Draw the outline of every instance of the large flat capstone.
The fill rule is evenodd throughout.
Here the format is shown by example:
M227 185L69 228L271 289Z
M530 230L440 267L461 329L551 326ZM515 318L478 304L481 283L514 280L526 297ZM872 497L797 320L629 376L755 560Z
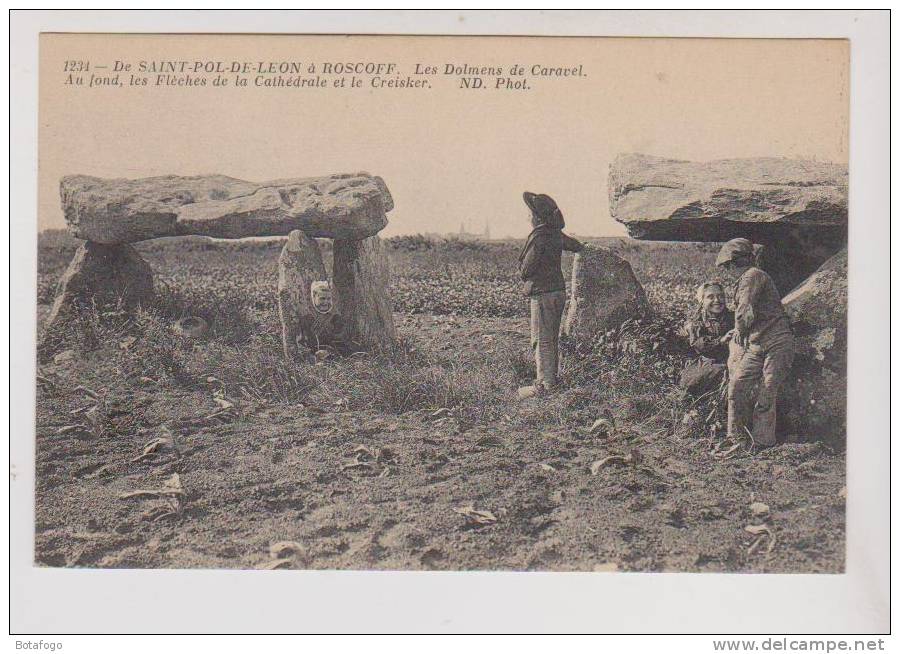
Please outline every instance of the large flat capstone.
M383 180L364 172L303 179L287 179L258 183L218 175L189 177L167 176L133 179L109 179L77 175L64 177L60 183L62 208L71 233L78 238L105 244L125 243L166 236L199 235L221 238L237 238L286 235L297 228L312 237L360 240L376 234L387 225L386 213L393 208L393 200Z
M611 164L608 185L611 216L626 226L631 237L652 240L723 242L736 237L744 237L767 247L773 266L769 271L782 293L787 293L845 245L847 237L848 167L839 164L783 158L755 158L692 162L638 154L622 154Z

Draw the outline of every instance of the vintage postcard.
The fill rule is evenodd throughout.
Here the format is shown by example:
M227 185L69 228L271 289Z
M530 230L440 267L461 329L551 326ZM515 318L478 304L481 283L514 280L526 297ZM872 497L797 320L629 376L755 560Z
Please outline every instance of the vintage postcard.
M682 650L872 650L873 639L778 640L777 634L876 634L889 630L889 88L887 12L631 11L68 11L12 12L10 36L10 627L18 649L69 649L78 642L51 634L530 633L685 634Z
M714 39L44 33L39 40L39 88L36 455L34 565L43 567L795 573L841 573L845 570L849 42L841 39Z

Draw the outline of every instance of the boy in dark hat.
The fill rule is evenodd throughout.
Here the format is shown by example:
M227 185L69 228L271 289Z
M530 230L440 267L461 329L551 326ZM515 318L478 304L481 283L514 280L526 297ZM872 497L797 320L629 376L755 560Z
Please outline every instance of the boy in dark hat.
M562 230L565 225L563 216L555 201L547 195L524 192L523 197L531 212L532 230L519 256L519 271L524 284L525 294L530 298L531 318L531 344L535 353L536 377L534 385L519 388L520 398L532 397L554 389L558 383L558 350L560 325L565 304L565 284L561 268L561 254L563 250L577 252L583 249L583 245L578 241L564 234Z

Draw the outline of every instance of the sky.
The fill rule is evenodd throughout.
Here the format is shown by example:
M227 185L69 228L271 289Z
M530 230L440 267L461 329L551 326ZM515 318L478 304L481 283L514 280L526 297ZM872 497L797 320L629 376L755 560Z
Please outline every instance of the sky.
M58 188L60 176L74 174L132 178L159 175L222 174L254 181L364 171L384 177L396 204L383 235L432 232L480 231L489 223L493 237L523 237L531 229L521 193L525 190L553 195L564 213L569 233L586 236L622 235L626 231L609 216L607 177L610 164L618 153L635 152L688 160L767 156L795 157L847 163L848 151L849 44L840 40L765 40L491 37L84 35L47 34L41 36L38 229L64 227ZM392 62L403 79L419 64L436 66L442 73L446 65L524 66L531 90L460 89L458 76L427 76L431 89L371 89L368 76L360 89L284 89L251 86L247 88L146 87L86 88L66 84L65 61L88 61L111 66L116 59L136 65L141 61L356 62ZM531 76L533 65L560 68L581 65L584 76L561 78Z

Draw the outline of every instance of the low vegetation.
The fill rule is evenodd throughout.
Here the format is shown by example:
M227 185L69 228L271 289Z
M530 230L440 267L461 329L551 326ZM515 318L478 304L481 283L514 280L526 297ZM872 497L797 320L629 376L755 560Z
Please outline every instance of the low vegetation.
M42 353L38 382L37 558L46 565L258 567L268 563L268 542L289 537L306 542L312 567L511 568L591 569L611 562L623 570L838 570L843 564L843 514L823 503L771 553L748 552L742 512L752 493L764 493L769 504L797 507L798 471L771 483L770 470L780 467L778 451L756 459L747 443L725 442L722 394L686 401L676 384L688 355L679 329L693 302L693 289L711 273L715 252L713 245L642 243L617 238L597 240L630 261L655 312L601 335L577 353L565 344L562 368L566 389L539 403L516 403L514 390L534 375L527 333L527 306L515 271L519 242L475 242L407 236L387 240L400 342L388 351L288 362L282 357L275 291L280 240L226 243L197 239L159 240L136 245L157 274L158 302L132 319L114 310L87 312ZM185 487L184 510L172 518L182 532L122 505L116 494L176 471ZM78 244L61 233L44 233L39 242L38 316L45 315L56 282ZM790 455L822 476L814 491L834 497L843 484L843 459L817 446ZM87 522L122 537L90 550L64 537ZM176 458L140 453L164 427L182 444ZM197 340L176 335L172 323L185 316L201 316L211 325L207 337ZM226 548L218 535L223 524L234 524ZM590 429L600 416L609 417L604 434ZM169 538L169 545L148 551L146 542ZM807 545L831 530L817 550Z

